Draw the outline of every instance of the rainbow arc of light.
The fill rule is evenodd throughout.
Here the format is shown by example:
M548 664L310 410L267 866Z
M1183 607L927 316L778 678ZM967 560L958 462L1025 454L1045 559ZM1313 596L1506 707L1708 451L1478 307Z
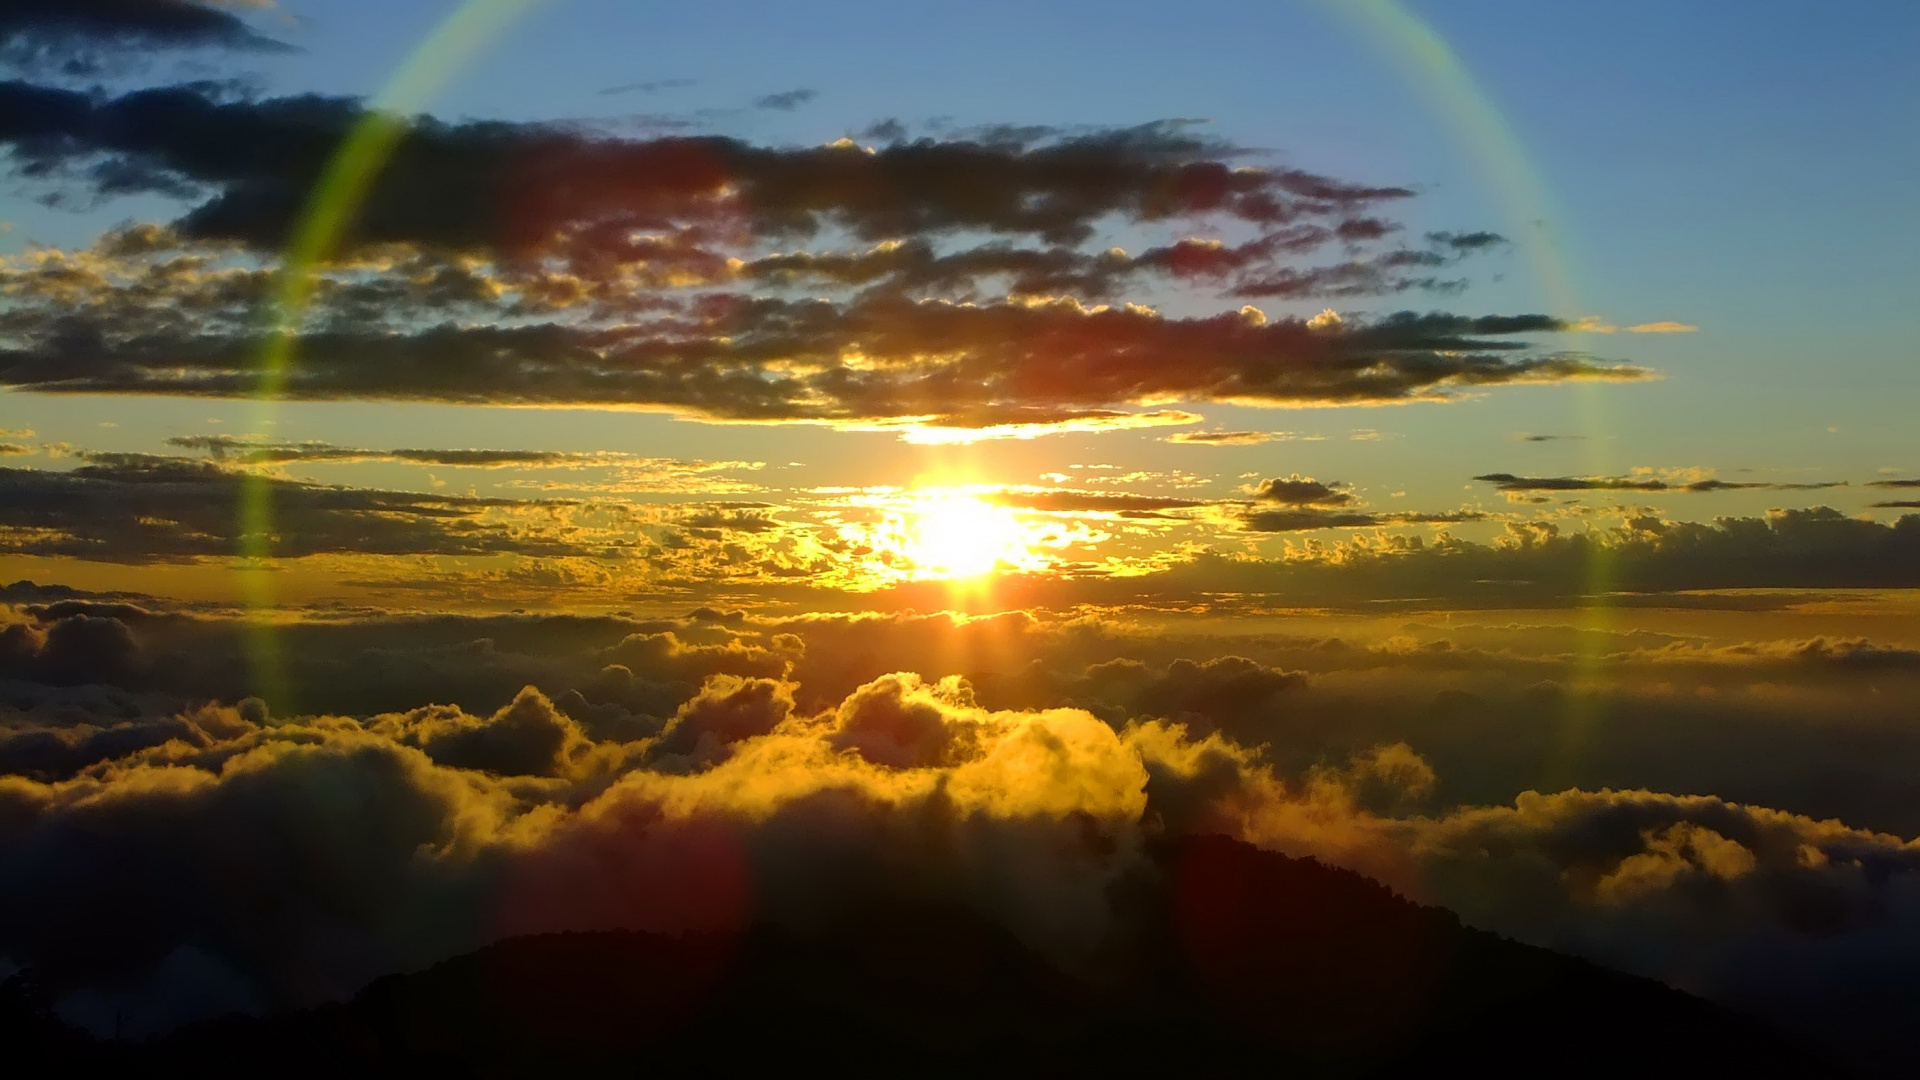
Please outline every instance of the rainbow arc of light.
M530 8L546 0L465 0L425 38L398 68L339 146L315 185L283 256L274 298L273 317L260 356L254 398L258 404L256 430L267 431L297 359L299 331L315 286L316 270L331 257L411 121L450 79ZM274 578L268 566L277 540L270 478L249 471L242 479L239 503L241 586L252 618L246 642L256 687L268 698L285 703L289 689L273 623L278 609Z
M1509 212L1509 231L1519 239L1551 313L1570 320L1583 312L1575 292L1575 275L1553 223L1563 221L1547 186L1505 114L1438 30L1399 0L1313 0L1338 17L1387 58L1433 108L1478 169L1483 183ZM1589 537L1584 553L1573 686L1566 695L1555 756L1541 782L1548 787L1566 776L1598 719L1595 692L1605 688L1610 675L1602 641L1614 624L1609 600L1616 582L1613 549ZM1574 391L1588 472L1610 474L1605 391L1588 381Z

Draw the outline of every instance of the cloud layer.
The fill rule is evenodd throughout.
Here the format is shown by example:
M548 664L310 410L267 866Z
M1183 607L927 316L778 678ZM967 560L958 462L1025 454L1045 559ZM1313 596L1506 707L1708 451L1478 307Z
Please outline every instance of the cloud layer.
M97 1023L118 1012L143 1029L200 1011L317 1001L508 933L593 928L724 930L748 916L803 922L842 909L875 886L969 906L1067 963L1093 955L1116 914L1110 886L1155 837L1220 832L1355 867L1499 931L1584 954L1822 1030L1885 1034L1887 987L1909 996L1920 947L1920 848L1896 835L1801 812L1632 785L1527 789L1555 769L1576 780L1660 769L1681 789L1765 784L1771 754L1812 755L1910 784L1919 750L1887 706L1915 701L1920 667L1912 651L1839 640L1713 648L1685 642L1615 641L1616 690L1540 690L1582 662L1543 650L1552 633L1513 634L1528 650L1254 637L1232 642L1266 658L1220 654L1221 639L1136 632L1119 623L869 616L773 620L707 609L676 620L536 618L321 621L286 629L295 687L336 701L294 712L255 699L225 706L196 695L245 678L238 625L119 602L65 599L24 604L1 637L10 706L0 747L0 872L6 880L0 951L44 974L71 1015ZM1555 758L1552 734L1608 714L1575 759ZM1541 749L1537 776L1476 751L1493 743ZM1743 686L1748 700L1712 706L1690 687ZM1818 806L1816 769L1776 800ZM1863 703L1837 740L1828 720L1842 699Z
M68 556L98 561L141 563L236 555L248 519L242 509L252 498L271 508L276 554L293 557L334 553L484 555L488 554L565 555L575 550L557 538L543 540L517 535L508 525L486 519L489 512L534 505L517 500L418 494L324 486L266 477L249 477L202 463L140 455L96 455L93 462L65 472L0 468L0 488L8 508L0 513L7 532L0 544L13 553Z
M343 97L240 98L194 83L107 96L17 81L0 85L0 137L19 175L56 203L155 194L189 206L176 221L128 226L83 252L35 251L0 268L0 288L14 301L0 321L0 383L39 391L241 396L258 390L263 326L291 320L299 346L280 390L291 397L648 407L711 420L1031 431L1125 425L1138 407L1182 401L1285 405L1439 400L1509 383L1644 378L1645 370L1519 340L1569 328L1550 315L1470 316L1439 312L1270 319L1247 300L1458 292L1457 263L1505 244L1493 233L1435 231L1410 239L1379 211L1413 193L1277 167L1182 120L1089 131L995 128L870 145L763 146L726 136L619 137L576 125L410 119L300 313L276 312L273 266L335 149L359 124L392 122ZM1182 298L1178 316L1153 306Z

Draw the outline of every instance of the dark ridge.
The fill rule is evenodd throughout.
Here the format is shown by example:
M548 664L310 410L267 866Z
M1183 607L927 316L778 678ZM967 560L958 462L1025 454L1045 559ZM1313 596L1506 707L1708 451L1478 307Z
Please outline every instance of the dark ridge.
M1758 1022L1677 990L1464 926L1448 911L1416 905L1358 874L1262 851L1223 837L1171 841L1152 852L1152 870L1115 885L1122 922L1109 953L1069 974L990 921L956 907L884 898L808 929L759 924L737 938L600 932L512 938L419 972L378 979L349 1002L265 1018L227 1017L142 1043L98 1041L65 1027L34 1002L30 980L13 979L0 1033L14 1062L66 1069L94 1066L153 1075L383 1076L388 1075L559 1076L569 1071L680 1076L814 1069L958 1076L1056 1075L1497 1076L1834 1076L1842 1071Z

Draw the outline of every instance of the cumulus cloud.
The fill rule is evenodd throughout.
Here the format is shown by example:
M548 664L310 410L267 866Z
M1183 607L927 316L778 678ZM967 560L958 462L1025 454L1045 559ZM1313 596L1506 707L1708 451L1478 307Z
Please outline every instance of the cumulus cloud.
M1764 1012L1802 1030L1838 1027L1856 1037L1892 1020L1915 991L1896 973L1915 942L1913 875L1920 847L1893 837L1710 798L1634 792L1573 792L1523 796L1512 806L1460 813L1418 828L1428 880L1470 920L1487 920L1497 908L1521 936L1606 959L1632 971L1658 970L1679 985ZM1512 898L1552 875L1558 880L1531 904L1513 905Z
M503 933L600 925L671 930L702 926L729 913L704 904L700 882L670 871L706 843L726 843L753 868L760 903L793 915L794 890L844 891L806 871L805 853L905 871L904 886L965 882L970 861L982 867L980 902L1052 949L1098 933L1101 883L1125 852L1088 849L1036 875L1037 864L998 864L994 851L1050 835L1070 843L1083 819L1101 833L1128 832L1146 807L1144 751L1087 714L988 714L953 697L926 700L910 678L865 688L832 714L769 732L731 726L718 715L767 717L765 708L716 703L753 689L720 681L693 702L675 725L698 724L707 747L732 736L719 761L690 774L636 769L573 809L567 790L503 775L556 764L549 707L529 693L477 729L423 718L425 753L349 720L286 721L242 735L214 769L151 762L50 786L11 776L0 782L10 825L0 847L9 879L38 883L28 894L9 889L5 948L69 990L114 977L150 977L190 941L245 989L254 1007L340 994L375 974ZM145 915L85 930L106 913L78 895L143 897ZM93 851L140 851L140 858L84 865L54 837L85 834ZM909 821L928 812L955 822L952 840L929 845ZM347 806L327 794L344 786L359 793ZM77 933L100 946L76 953ZM296 875L272 870L291 858Z
M493 715L484 719L468 717L457 709L430 708L376 721L371 727L406 745L417 746L438 764L505 775L567 776L587 749L587 740L579 726L536 689L528 687Z
M1299 769L1285 767L1288 719L1311 680L1243 657L1089 667L1074 686L1124 695L1124 705L993 707L961 676L884 673L820 701L789 677L713 672L657 727L598 738L557 699L528 688L488 717L439 706L369 716L271 715L258 705L178 714L165 736L98 750L99 761L67 779L0 778L0 870L20 887L0 898L0 948L40 973L77 1015L107 1003L140 1031L182 1020L178 1007L262 1009L335 997L384 972L419 965L504 934L561 929L727 930L749 918L805 921L856 904L874 888L965 904L1057 958L1089 957L1125 915L1112 890L1156 837L1219 832L1361 868L1422 899L1444 902L1477 924L1654 975L1719 998L1783 1014L1815 993L1841 993L1914 969L1920 910L1911 904L1920 848L1893 836L1708 797L1610 790L1523 794L1505 804L1434 806L1446 773L1404 740L1387 740ZM1006 644L1087 645L1086 628L942 620L790 620L781 632L822 630L821 645L863 628L897 642L986 633ZM775 625L712 611L678 623L677 631L767 634ZM629 660L698 652L657 630L615 646ZM829 674L849 656L818 656Z
M1289 478L1264 479L1250 490L1256 500L1292 506L1343 506L1353 503L1355 499L1351 492L1343 489L1343 485L1325 483L1295 474Z
M732 745L754 737L768 735L781 726L795 710L792 685L775 679L720 674L710 677L700 691L680 706L651 749L656 755L674 755L712 761L724 755Z
M286 623L277 633L283 659L277 684L249 715L315 712L386 718L416 746L428 730L465 731L490 726L523 687L533 684L591 740L625 743L673 730L673 754L699 761L712 756L692 749L710 731L718 748L789 715L833 711L861 686L901 670L967 675L973 700L992 711L1081 707L1115 725L1150 716L1261 746L1292 773L1393 742L1409 742L1441 772L1440 796L1456 802L1497 802L1544 783L1714 791L1747 801L1920 833L1920 818L1909 812L1920 749L1903 722L1920 670L1912 648L1861 639L1818 637L1720 643L1652 634L1591 635L1549 626L1408 629L1387 641L1265 634L1237 636L1136 627L1121 619L880 615L790 618L701 609L683 618L517 616L324 618ZM103 600L32 600L0 637L0 725L19 727L9 753L38 779L61 779L134 749L186 738L180 719L208 699L238 700L255 691L249 623L236 617ZM1577 763L1555 758L1560 723L1584 716L1586 753ZM1783 776L1768 761L1827 761L1829 765ZM574 776L604 767L569 751ZM1841 738L1820 716L1849 717ZM1574 687L1604 671L1604 688Z

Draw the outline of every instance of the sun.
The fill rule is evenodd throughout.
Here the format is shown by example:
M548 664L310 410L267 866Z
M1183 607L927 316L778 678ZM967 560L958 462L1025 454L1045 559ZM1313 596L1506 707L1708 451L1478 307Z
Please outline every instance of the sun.
M923 498L908 510L903 550L921 576L944 578L978 577L1001 567L1025 567L1035 558L1027 543L1027 531L1011 510L965 494L944 493Z

